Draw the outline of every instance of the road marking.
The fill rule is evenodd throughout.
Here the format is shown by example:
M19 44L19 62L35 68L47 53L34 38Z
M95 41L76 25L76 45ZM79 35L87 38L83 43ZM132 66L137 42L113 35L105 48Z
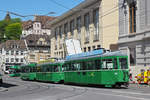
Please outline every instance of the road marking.
M150 96L150 94L138 93L140 92L136 93L138 92L130 92L118 91L113 91L111 92L119 93L123 93L130 94L134 94L143 95Z
M150 99L140 98L131 96L127 96L118 94L116 95L117 94L112 94L100 93L95 93L97 94L110 96L122 97L131 99L142 100L148 100Z

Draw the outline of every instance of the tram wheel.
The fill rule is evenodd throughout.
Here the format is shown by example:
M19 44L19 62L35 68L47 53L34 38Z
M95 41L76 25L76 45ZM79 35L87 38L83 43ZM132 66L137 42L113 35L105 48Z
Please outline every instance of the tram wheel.
M121 88L121 84L117 84L113 87L117 88Z

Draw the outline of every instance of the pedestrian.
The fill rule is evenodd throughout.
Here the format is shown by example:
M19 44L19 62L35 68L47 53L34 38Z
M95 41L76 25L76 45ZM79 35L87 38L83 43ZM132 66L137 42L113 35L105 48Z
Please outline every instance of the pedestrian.
M129 77L130 81L133 81L132 77L132 73L130 68L129 73Z

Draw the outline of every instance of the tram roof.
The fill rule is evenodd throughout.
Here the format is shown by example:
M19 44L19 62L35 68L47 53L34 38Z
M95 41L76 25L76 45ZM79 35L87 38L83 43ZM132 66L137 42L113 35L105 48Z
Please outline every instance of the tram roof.
M53 62L49 62L41 64L37 64L37 66L46 65L52 64L63 63L66 61L64 60L59 60L61 61Z
M29 67L33 67L37 64L35 63L33 63L31 64L25 64L20 66L20 67L31 66Z
M75 58L67 60L65 61L70 61L77 60L86 59L100 57L106 57L119 56L127 56L127 55L119 51L114 51L116 52L107 52L99 55L89 56L77 58Z
M9 68L15 69L19 69L21 67L19 66L12 66Z

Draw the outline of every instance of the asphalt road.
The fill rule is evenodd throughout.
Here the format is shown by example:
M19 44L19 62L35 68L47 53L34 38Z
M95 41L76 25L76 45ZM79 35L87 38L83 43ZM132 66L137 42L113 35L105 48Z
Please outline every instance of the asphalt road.
M124 88L119 89L109 88L92 87L82 86L65 85L61 84L43 83L39 82L23 81L18 78L10 78L6 76L4 76L4 83L0 88L0 100L150 100L150 89L148 86L142 85L141 86L135 85L134 84L130 85L128 89Z

